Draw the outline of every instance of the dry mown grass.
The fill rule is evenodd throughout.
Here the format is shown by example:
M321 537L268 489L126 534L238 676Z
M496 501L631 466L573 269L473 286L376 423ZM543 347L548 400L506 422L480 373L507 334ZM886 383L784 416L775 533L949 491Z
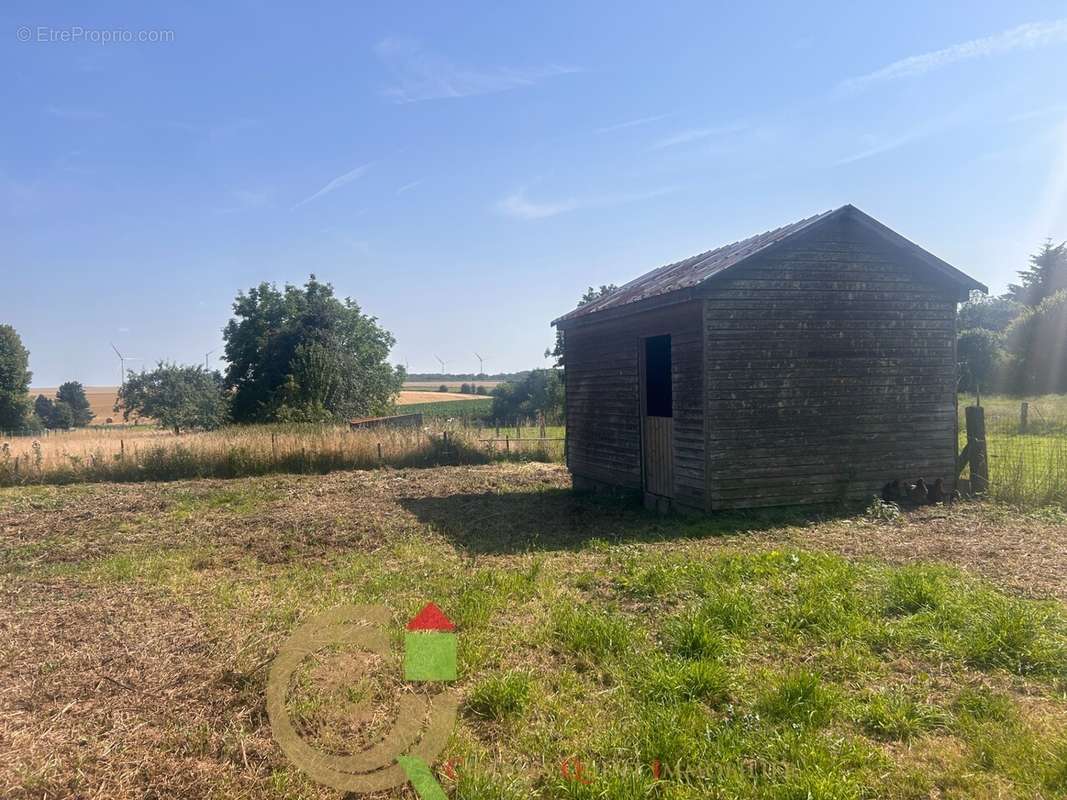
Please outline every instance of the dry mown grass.
M461 688L471 699L449 753L489 765L449 789L456 798L507 800L528 796L527 781L544 797L571 797L552 782L560 754L597 751L616 714L637 713L647 727L635 745L643 753L665 744L645 740L678 724L671 706L614 706L643 657L629 656L625 670L614 665L611 619L632 621L630 652L672 640L669 622L685 610L697 566L727 577L735 567L771 577L751 587L785 601L836 581L872 580L835 557L806 556L809 549L905 564L939 561L982 575L1012 594L1067 599L1067 524L1056 512L1029 514L979 504L921 510L896 524L783 510L705 518L656 517L628 504L573 496L565 469L541 463L139 484L0 489L0 793L7 797L336 797L291 768L270 738L262 695L269 661L297 620L343 602L387 602L401 622L426 598L440 599L461 626ZM980 685L1011 699L1030 736L1054 741L1067 722L1067 673L1057 689L1044 678L968 666L898 644L870 652L837 630L744 641L745 662L731 661L729 640L721 662L734 673L730 710L715 705L708 713L715 726L756 707L774 710L775 698L757 694L791 669L817 669L834 684L826 691L856 696L825 724L885 763L878 774L905 774L885 796L900 796L925 771L938 782L915 796L1027 796L996 763L1005 753L990 749L987 767L974 766L976 743L999 742L994 731L918 715L888 722L867 694L896 690L939 708L952 709L961 686ZM902 740L870 733L874 724L916 725L917 738ZM521 783L514 793L494 785L510 774ZM661 788L663 798L698 797ZM790 605L767 618L800 613ZM413 798L406 790L382 796Z

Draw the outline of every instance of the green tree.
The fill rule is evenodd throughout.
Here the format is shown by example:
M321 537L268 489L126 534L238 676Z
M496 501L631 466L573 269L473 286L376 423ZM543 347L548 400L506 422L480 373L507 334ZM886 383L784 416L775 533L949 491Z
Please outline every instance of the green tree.
M491 393L493 397L492 415L499 420L506 420L518 417L527 417L534 418L543 413L548 421L557 421L563 419L564 403L564 389L560 371L555 369L536 369L531 371L519 381L499 384Z
M4 324L0 326L0 430L21 430L28 424L31 408L28 392L32 374L29 370L29 353L23 345L20 337L12 326Z
M1036 307L1057 292L1067 289L1067 241L1054 247L1050 238L1043 245L1040 251L1030 257L1030 264L1028 268L1019 272L1020 284L1011 284L1005 297L1024 306Z
M76 416L73 408L66 402L58 400L53 403L49 423L47 427L60 430L67 430L76 426Z
M208 371L200 366L185 366L160 361L154 371L135 373L131 370L118 396L115 411L122 410L124 419L128 420L131 415L149 417L178 434L191 429L211 430L221 425L227 420L227 403L223 392L222 377L218 372Z
M53 400L42 394L38 394L34 402L34 413L41 425L47 428L53 428L52 421L54 416L55 408Z
M957 319L957 328L960 332L975 329L983 329L996 332L1003 332L1025 307L1006 296L998 297L988 297L976 291L967 302L960 306Z
M288 285L281 291L267 282L238 295L233 305L235 317L224 328L225 350L229 365L223 385L232 392L232 416L237 422L342 419L390 412L404 380L404 373L385 361L395 340L374 318L363 314L354 300L335 298L331 284L318 282L313 274L303 287Z
M71 409L74 427L85 427L95 416L90 409L90 404L81 383L76 381L67 381L59 387L56 396L57 402L66 403Z
M959 369L959 381L958 390L972 392L977 390L992 391L999 378L998 371L1003 358L1002 335L998 332L982 328L974 328L959 332L957 350Z
M1005 334L1005 348L1009 357L1008 372L1010 389L1019 394L1067 393L1067 289L1047 297L1036 307L1024 311L1009 327Z
M545 350L544 358L554 358L553 367L560 368L564 366L564 343L565 339L563 330L557 329L554 347ZM577 307L581 307L600 298L615 292L618 288L615 284L601 285L598 290L591 286L587 289L578 302Z

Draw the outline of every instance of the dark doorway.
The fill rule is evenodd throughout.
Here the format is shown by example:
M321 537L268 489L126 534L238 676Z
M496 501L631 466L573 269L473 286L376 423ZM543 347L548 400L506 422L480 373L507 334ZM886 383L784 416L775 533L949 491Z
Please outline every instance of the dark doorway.
M671 335L663 335L645 338L645 371L646 415L654 417L673 417L671 369Z
M673 497L673 409L671 341L670 334L645 338L642 354L642 374L643 386L642 409L642 461L645 493L668 498Z

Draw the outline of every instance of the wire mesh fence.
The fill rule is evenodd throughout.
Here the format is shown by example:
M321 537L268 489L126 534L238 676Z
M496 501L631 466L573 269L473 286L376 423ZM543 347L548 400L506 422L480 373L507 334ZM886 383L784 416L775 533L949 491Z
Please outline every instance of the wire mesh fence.
M982 403L985 408L986 436L989 461L989 495L995 499L1017 504L1036 505L1067 505L1067 405L1062 398L1049 398L1026 401L995 398L987 401L984 397ZM961 405L961 448L964 430Z

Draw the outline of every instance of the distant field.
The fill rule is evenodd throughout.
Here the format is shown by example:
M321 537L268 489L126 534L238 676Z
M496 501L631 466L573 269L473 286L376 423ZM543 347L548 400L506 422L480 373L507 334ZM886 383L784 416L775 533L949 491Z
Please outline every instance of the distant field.
M402 390L397 405L406 406L415 404L436 403L450 403L480 400L486 400L485 396L461 394L454 392L445 393L434 391L418 391Z
M408 405L401 404L403 413L420 413L430 417L474 417L486 415L492 410L492 398L472 396L468 398L470 402L453 402L453 398L432 393L427 393L434 399L430 402L419 402Z
M106 424L107 418L112 418L115 423L123 423L121 413L115 413L113 409L116 401L119 387L111 386L85 386L85 392L90 404L94 417L92 424ZM54 400L57 391L57 387L35 388L30 389L31 398L35 398L42 394L49 398Z
M113 411L119 387L111 386L86 386L85 391L94 414L93 425L104 425L109 417L117 424L123 422L121 414ZM400 394L397 405L406 406L415 404L485 400L485 396L462 395L455 391L448 393L404 389ZM31 397L36 398L39 393L54 399L57 387L49 387L39 388L35 387L30 390ZM455 384L454 388L458 389L459 384Z
M436 392L441 385L447 386L450 392L457 392L463 383L468 383L477 386L484 386L490 390L499 384L500 381L487 380L485 381L477 380L479 381L409 381L404 383L404 390L430 390Z

